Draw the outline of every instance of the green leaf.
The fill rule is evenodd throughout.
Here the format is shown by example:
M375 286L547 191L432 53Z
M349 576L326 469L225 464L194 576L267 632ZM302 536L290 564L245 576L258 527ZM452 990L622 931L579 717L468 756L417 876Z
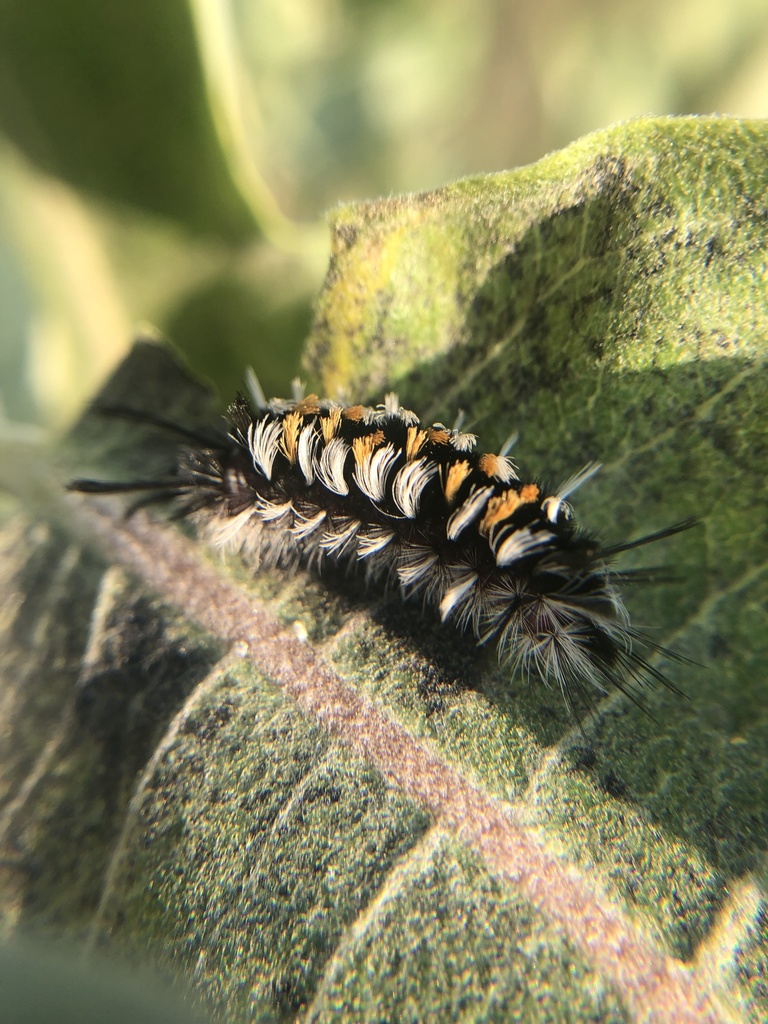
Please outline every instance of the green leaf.
M191 365L217 382L220 393L229 398L243 388L244 366L253 366L267 395L284 394L289 381L298 374L303 346L312 320L312 297L303 268L283 264L273 268L262 265L258 274L222 274L187 296L168 316L164 329L183 350Z
M174 218L196 231L234 241L248 240L273 210L249 205L238 183L237 167L222 145L197 44L192 13L186 0L168 0L161 4L142 2L116 6L85 0L46 4L44 17L19 0L4 0L2 7L3 31L0 43L0 127L38 166L89 192Z
M0 650L14 728L1 736L6 802L0 827L9 855L2 907L12 927L64 931L161 964L191 982L208 1008L242 1020L761 1020L766 1014L767 667L768 541L765 523L765 254L768 126L715 119L639 121L591 136L527 169L459 183L437 192L341 209L334 217L334 254L311 337L309 364L330 390L343 384L352 399L377 397L390 384L424 417L451 420L460 405L489 449L518 428L520 473L557 480L597 457L606 468L574 501L579 521L615 541L698 513L702 525L659 546L651 559L671 566L679 581L627 592L632 619L696 663L663 666L689 700L660 688L647 694L652 717L612 695L578 731L557 692L513 678L492 656L392 596L373 595L349 578L283 577L223 564L183 535L86 500L67 505L53 497L47 526L8 506L0 556L0 591L7 642ZM142 379L160 411L188 408L204 419L205 400L157 347L143 346L110 386L110 400L135 397ZM87 422L76 437L78 470L136 442L124 425Z
M43 946L17 945L9 943L0 945L0 990L3 994L3 1024L43 1024L52 1020L60 1024L101 1024L106 1020L118 1024L133 1024L140 1020L150 1024L194 1024L204 1019L169 995L153 978L146 976L133 977L124 969L96 960L87 966L77 962L72 956Z

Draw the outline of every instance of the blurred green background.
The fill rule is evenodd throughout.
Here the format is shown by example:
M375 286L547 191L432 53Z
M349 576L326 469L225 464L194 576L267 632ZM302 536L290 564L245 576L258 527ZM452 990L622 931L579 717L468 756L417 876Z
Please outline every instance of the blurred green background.
M403 0L388 3L347 0L138 0L122 5L98 0L0 0L0 422L6 432L25 422L62 430L125 352L134 333L148 322L166 332L226 398L240 385L244 364L254 365L269 395L284 392L296 372L329 252L323 212L339 202L434 187L461 176L527 163L589 131L641 113L717 113L768 116L768 4L763 0L538 0Z

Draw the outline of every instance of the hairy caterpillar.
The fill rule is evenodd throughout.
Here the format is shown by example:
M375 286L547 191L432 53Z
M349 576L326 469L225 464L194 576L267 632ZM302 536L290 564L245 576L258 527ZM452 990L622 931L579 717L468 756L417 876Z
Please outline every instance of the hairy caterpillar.
M266 402L254 378L251 401L240 395L229 408L222 428L193 432L152 416L116 408L104 411L135 418L184 436L175 472L167 478L122 483L80 479L69 484L71 490L95 493L145 491L137 505L172 500L176 517L194 516L215 544L241 551L253 565L320 568L325 561L360 564L371 581L395 581L406 599L417 595L481 644L495 640L500 658L522 673L558 685L570 710L574 693L603 693L613 685L641 704L635 686L653 679L673 685L647 658L651 650L670 655L630 624L618 584L649 578L646 570L617 570L612 563L618 554L689 528L691 519L631 542L606 547L576 526L567 498L600 467L591 463L552 493L520 478L505 449L496 455L476 450L476 436L437 423L426 427L391 394L375 408L323 400L314 395Z

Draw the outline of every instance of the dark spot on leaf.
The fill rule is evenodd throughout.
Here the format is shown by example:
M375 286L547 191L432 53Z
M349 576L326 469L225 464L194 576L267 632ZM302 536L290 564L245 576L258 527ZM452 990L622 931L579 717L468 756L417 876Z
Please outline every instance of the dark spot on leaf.
M334 232L334 241L339 248L350 249L356 242L359 234L359 230L354 224L348 223L336 224Z
M577 771L591 769L596 763L597 759L595 751L591 746L583 745L579 745L571 748L568 752L572 761L572 770Z
M616 798L620 798L624 796L627 788L626 783L617 776L613 771L609 769L599 779L600 788L609 795Z
M295 979L289 975L284 975L278 979L274 979L271 986L272 997L276 1008L284 1018L294 1018L304 1004L306 996L304 986L296 983Z
M705 244L705 256L704 263L705 267L709 267L710 264L715 255L719 253L720 249L717 238L713 235L708 238Z

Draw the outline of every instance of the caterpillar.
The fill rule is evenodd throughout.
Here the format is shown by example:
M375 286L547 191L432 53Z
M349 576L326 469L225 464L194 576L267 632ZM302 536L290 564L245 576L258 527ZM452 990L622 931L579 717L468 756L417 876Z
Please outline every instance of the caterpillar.
M592 462L553 491L521 478L505 447L497 455L479 450L476 435L437 423L426 427L390 393L379 406L349 405L297 392L291 400L265 400L254 377L250 380L251 399L240 394L230 406L222 426L203 431L188 430L158 417L122 408L101 410L137 419L183 436L175 470L166 478L122 482L76 479L68 488L87 493L146 492L132 508L158 501L171 501L174 517L193 517L215 545L240 551L253 566L320 569L327 562L361 566L368 581L397 585L405 600L417 597L480 644L495 642L500 660L525 677L558 686L571 713L576 692L591 699L615 686L644 708L638 687L654 680L677 689L649 659L654 652L677 658L631 624L620 593L620 584L652 578L652 570L618 570L613 563L619 554L690 528L690 519L635 540L606 547L576 524L568 498L601 467Z

